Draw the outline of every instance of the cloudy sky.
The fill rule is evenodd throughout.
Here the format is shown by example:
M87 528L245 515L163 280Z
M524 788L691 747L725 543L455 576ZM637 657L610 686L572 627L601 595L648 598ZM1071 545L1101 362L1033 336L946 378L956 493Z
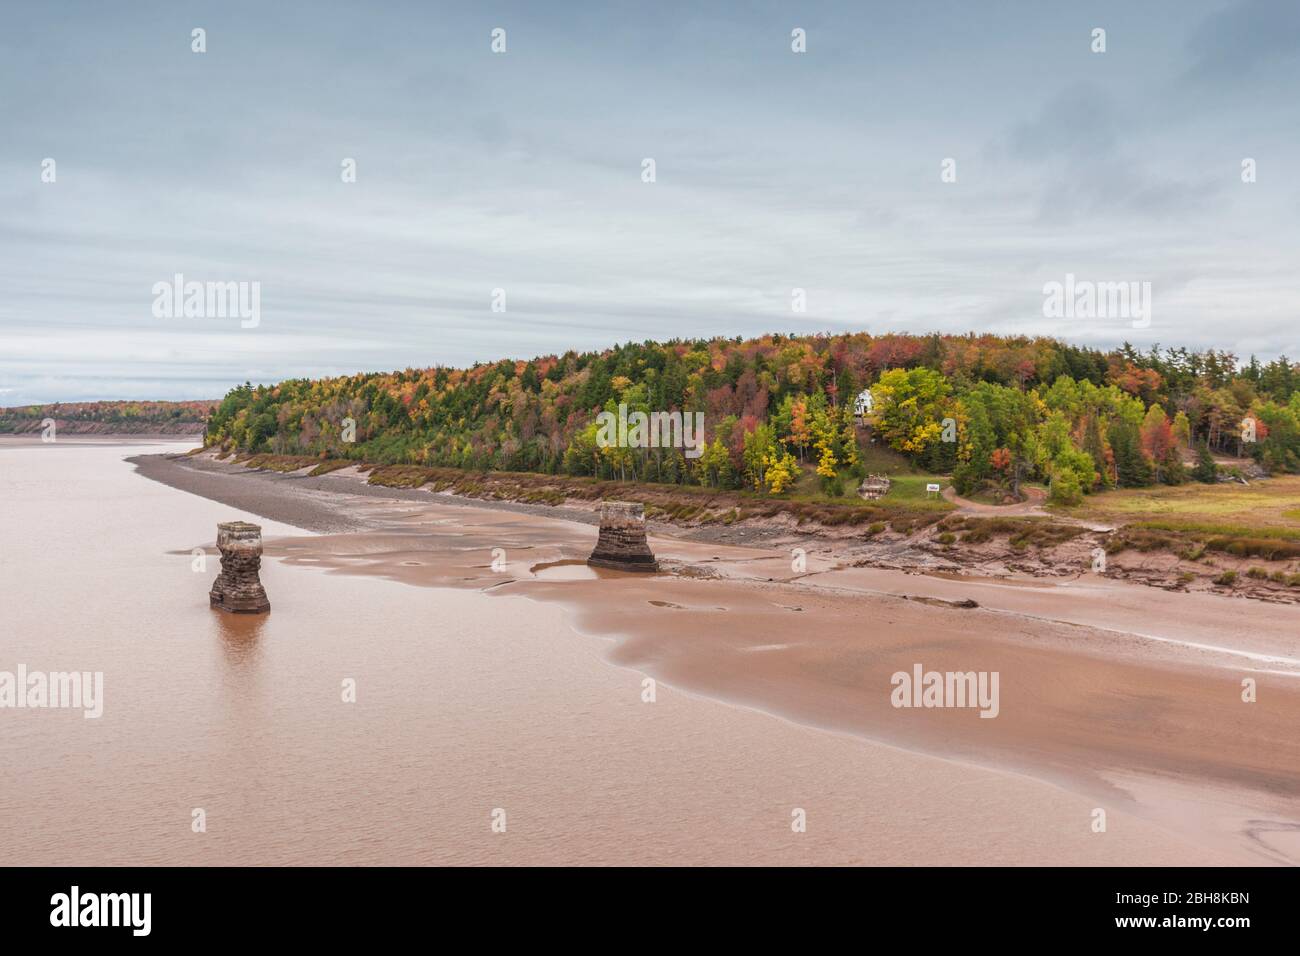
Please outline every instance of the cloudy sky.
M856 330L1044 333L1095 346L1173 344L1300 358L1300 5L1289 0L1178 0L1174 2L657 3L7 2L0 36L0 405L108 398L215 398L237 382L500 359L669 337ZM1155 301L1148 329L1121 319L1045 319L1043 285L1069 274L1094 282L1150 281ZM260 282L260 319L255 329L224 317L156 317L153 286L180 273L189 281ZM807 53L791 52L792 29L806 30ZM1242 159L1256 160L1257 182L1242 183ZM206 53L192 53L192 30L206 30ZM793 288L806 289L807 312L792 311ZM1091 52L1095 27L1106 29L1106 53ZM491 32L505 29L506 53L493 53ZM356 160L356 183L342 182L342 163ZM654 158L656 182L642 182L643 159ZM956 182L942 182L942 162L955 159ZM505 313L492 311L493 289L505 289ZM54 159L55 182L42 182L43 160Z

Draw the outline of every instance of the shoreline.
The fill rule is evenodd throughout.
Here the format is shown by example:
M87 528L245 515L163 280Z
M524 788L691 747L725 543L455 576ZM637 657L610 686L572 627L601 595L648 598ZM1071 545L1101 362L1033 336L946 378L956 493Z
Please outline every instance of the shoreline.
M1029 776L1162 822L1174 791L1233 792L1231 822L1212 838L1225 852L1246 847L1263 862L1296 863L1300 857L1280 836L1271 843L1246 835L1272 819L1280 835L1300 817L1300 750L1289 738L1300 717L1300 654L1282 606L1246 602L1258 625L1250 636L1223 631L1241 622L1243 602L1214 595L1176 595L1115 581L1045 583L962 579L840 566L830 557L809 552L807 573L793 574L784 551L695 541L651 531L651 542L666 572L644 577L592 571L582 562L595 536L593 514L560 517L553 506L458 500L449 495L365 485L364 477L335 472L311 479L172 455L130 458L143 476L295 526L310 526L312 537L267 540L267 556L334 574L378 576L417 586L473 589L494 596L515 595L562 606L577 631L606 640L610 662L649 675L682 691L908 751ZM979 720L974 712L893 710L887 703L887 675L916 663L952 670L996 670L1003 674L1004 713L996 720ZM1243 673L1267 685L1268 705L1254 711L1234 698ZM502 547L510 561L507 575L490 569L491 547ZM1197 602L1195 622L1170 612ZM951 605L977 591L978 609ZM1125 790L1112 780L1143 781Z
M1262 556L1260 539L1163 538L1139 525L1101 523L1044 511L1040 502L995 508L945 493L947 511L860 501L818 506L798 501L758 502L727 492L673 486L597 483L534 474L478 473L269 455L231 457L214 448L196 448L186 456L192 469L217 474L255 474L292 480L297 487L331 492L344 487L359 495L479 505L594 525L598 501L611 498L644 503L649 531L691 541L759 548L783 547L830 553L839 564L942 576L1018 581L1031 578L1051 582L1094 579L1124 581L1176 594L1209 594L1271 603L1300 605L1300 574L1291 564L1287 547L1275 558ZM337 521L320 526L342 530Z

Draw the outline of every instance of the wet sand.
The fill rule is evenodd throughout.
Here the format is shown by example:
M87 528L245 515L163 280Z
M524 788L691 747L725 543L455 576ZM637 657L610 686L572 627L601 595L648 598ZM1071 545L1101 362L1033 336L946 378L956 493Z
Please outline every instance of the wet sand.
M321 568L332 574L386 578L411 585L460 588L558 606L580 631L606 640L608 660L683 690L819 729L1043 781L1095 806L1130 814L1201 847L1185 861L1297 862L1300 821L1300 658L1293 609L1202 594L1173 594L1097 578L1063 582L964 580L838 565L834 554L810 554L804 571L793 572L788 552L651 538L666 572L650 577L591 570L581 563L595 539L595 528L514 507L506 510L417 491L371 489L344 473L309 480L237 470L227 475L161 459L141 459L146 474L218 499L236 494L266 515L307 508L328 509L351 533L277 538L267 548L287 565ZM892 708L890 676L918 663L928 670L997 671L1001 677L1001 708L997 719L981 719L975 710ZM1259 701L1241 701L1241 680L1257 680ZM973 597L982 606L963 610L935 603ZM493 548L507 562L504 571L492 570Z

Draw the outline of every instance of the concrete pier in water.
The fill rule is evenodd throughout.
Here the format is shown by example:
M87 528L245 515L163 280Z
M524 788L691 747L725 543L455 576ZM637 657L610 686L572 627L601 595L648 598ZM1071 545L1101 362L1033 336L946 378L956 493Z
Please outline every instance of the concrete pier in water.
M601 519L598 541L587 561L588 565L626 571L653 572L658 570L658 562L649 547L646 539L644 508L642 504L621 502L602 502L600 515Z
M270 603L259 577L262 550L261 527L245 521L219 523L217 545L221 553L221 570L210 590L210 606L231 613L264 613L270 610Z

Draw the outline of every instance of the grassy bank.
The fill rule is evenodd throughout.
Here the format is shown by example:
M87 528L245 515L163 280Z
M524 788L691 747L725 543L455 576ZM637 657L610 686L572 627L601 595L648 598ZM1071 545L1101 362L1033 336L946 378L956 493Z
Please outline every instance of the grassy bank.
M1211 485L1194 483L1177 486L1118 490L1089 496L1082 505L1072 508L1053 508L1054 513L1086 521L1114 525L1118 529L1107 542L1107 551L1170 552L1185 560L1200 561L1213 554L1282 562L1300 557L1300 476L1280 476L1246 485L1228 483Z
M1212 484L1191 483L1182 485L1116 490L1087 496L1079 507L1053 509L1056 513L1090 522L1118 525L1137 524L1152 529L1198 533L1240 534L1247 531L1262 536L1300 537L1300 476L1286 475L1244 485L1234 483Z

